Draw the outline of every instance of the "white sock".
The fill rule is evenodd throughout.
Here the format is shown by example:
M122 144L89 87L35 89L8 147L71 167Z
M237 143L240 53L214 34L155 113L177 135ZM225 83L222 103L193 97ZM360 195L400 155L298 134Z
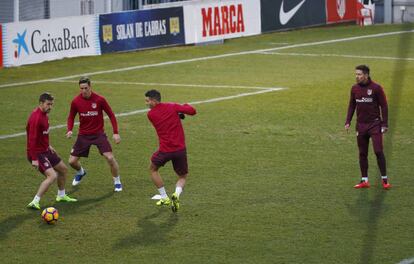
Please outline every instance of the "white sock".
M65 195L65 189L61 190L58 190L58 196L60 197L64 197Z
M82 166L81 169L77 171L78 176L79 175L83 175L84 174L84 170Z
M177 195L179 197L183 190L183 188L179 186L176 186L175 192Z
M385 180L389 177L386 176L381 176L382 180Z
M168 197L166 191L164 187L160 187L162 188L158 188L158 190L161 196L161 198L167 198Z
M32 202L37 203L39 203L41 198L42 197L40 197L36 195L35 196Z
M362 177L361 180L367 182L368 182L368 177Z
M115 184L121 184L120 178L119 174L117 177L113 177L114 183Z

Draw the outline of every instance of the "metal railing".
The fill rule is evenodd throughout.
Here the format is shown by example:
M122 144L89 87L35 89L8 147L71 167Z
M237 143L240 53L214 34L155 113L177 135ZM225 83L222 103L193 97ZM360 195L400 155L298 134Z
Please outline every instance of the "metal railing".
M185 0L0 0L0 23L4 23L40 19L44 19L69 16L74 16L107 13L131 10L141 9L146 5L151 5L162 4L172 2L187 1Z

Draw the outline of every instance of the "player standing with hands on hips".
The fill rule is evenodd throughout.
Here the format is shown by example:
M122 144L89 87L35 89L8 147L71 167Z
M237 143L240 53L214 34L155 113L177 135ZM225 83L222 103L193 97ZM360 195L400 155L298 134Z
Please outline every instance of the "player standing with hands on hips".
M180 119L185 119L185 114L190 115L196 115L196 110L190 104L165 103L161 103L161 95L159 91L155 90L150 90L145 93L145 101L150 110L146 115L156 130L159 140L159 149L151 157L150 171L152 180L158 189L161 198L156 204L159 206L165 205L167 206L171 205L172 212L177 212L179 208L179 198L185 185L188 173L188 169L186 147L183 127ZM164 183L159 173L159 168L163 166L170 160L178 177L176 184L175 192L172 194L171 201L168 196L164 187Z
M382 185L384 189L390 189L391 185L389 184L386 169L386 162L383 150L383 134L388 131L388 109L387 100L383 88L378 84L371 80L369 67L365 65L358 65L355 69L356 84L352 86L351 91L347 115L345 125L345 129L349 131L351 122L355 109L357 113L356 132L357 130L357 142L359 150L359 160L361 175L361 182L353 187L357 189L362 188L369 188L370 186L368 179L368 155L369 139L371 138L378 165L382 179Z
M81 165L79 161L80 157L88 157L91 145L96 145L101 155L103 155L109 165L113 179L114 185L114 191L118 192L122 191L122 185L120 179L118 164L112 152L111 146L104 131L104 127L103 110L107 114L111 122L113 130L113 139L116 144L120 143L121 139L118 133L118 127L116 118L111 108L104 97L92 91L90 79L87 77L82 77L79 81L80 94L74 98L71 104L70 111L67 122L67 139L73 135L72 130L74 126L74 118L79 112L79 121L80 123L78 137L70 153L69 162L70 166L77 171L72 183L73 186L78 185L86 174L86 172Z

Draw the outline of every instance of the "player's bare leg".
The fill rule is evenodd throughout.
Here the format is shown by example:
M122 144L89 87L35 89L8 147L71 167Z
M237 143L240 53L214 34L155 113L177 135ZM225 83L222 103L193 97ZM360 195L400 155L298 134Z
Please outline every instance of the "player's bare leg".
M180 205L179 201L179 197L181 194L186 183L187 175L189 174L184 174L182 175L178 175L179 178L176 183L176 187L175 191L172 196L172 204L171 208L173 212L177 212L179 209Z
M57 174L55 170L51 168L49 169L47 169L44 173L46 177L46 178L40 185L37 194L40 198L41 197L46 193L48 189L55 181L57 177Z
M159 173L159 168L155 165L152 162L150 166L151 178L154 184L157 188L160 194L161 198L161 199L155 204L159 206L164 205L168 205L170 204L170 200L168 196L164 187L164 183Z
M74 177L72 184L74 186L78 185L82 179L86 174L86 172L82 167L80 161L79 162L80 157L70 155L69 160L69 162L68 160L70 166L77 171L76 175Z
M81 165L79 159L81 158L79 157L70 155L69 160L69 162L68 160L70 166L74 169L78 171L81 169Z
M181 194L183 190L186 183L186 181L188 174L183 174L185 175L178 175L179 179L177 180L176 185L175 193L178 199Z
M120 181L119 170L119 166L112 152L106 152L102 154L105 158L107 162L110 167L111 173L112 175L115 188L114 190L115 192L119 192L122 191L122 185Z
M39 205L41 197L46 193L49 187L53 184L57 177L57 173L56 172L53 168L48 168L44 173L45 177L46 177L42 182L39 187L35 197L34 198L27 206L29 208L40 210L40 205Z
M57 177L58 193L56 199L56 201L61 202L59 201L72 202L76 202L77 200L66 195L65 190L66 177L67 177L68 170L67 166L62 162L64 161L60 161L54 168L57 173Z

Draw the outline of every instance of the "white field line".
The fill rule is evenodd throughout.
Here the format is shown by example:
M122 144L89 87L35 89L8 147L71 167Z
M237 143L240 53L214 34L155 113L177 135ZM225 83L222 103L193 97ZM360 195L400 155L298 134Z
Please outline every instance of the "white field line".
M406 31L399 31L375 34L360 36L336 39L322 41L303 43L290 45L279 47L239 52L216 55L196 58L179 60L162 62L161 63L147 64L128 67L116 69L91 72L84 73L54 78L34 81L14 83L4 84L0 85L0 88L4 88L8 87L28 85L41 83L53 81L64 80L76 78L87 75L87 76L91 76L111 73L128 71L142 69L156 67L160 67L170 65L186 63L210 60L224 58L251 54L255 54L263 52L282 50L294 48L313 46L343 42L358 40L363 39L376 38L400 34L413 33L414 30L410 30Z
M260 54L270 55L295 56L299 56L320 57L337 57L350 58L371 59L393 60L401 60L414 61L414 58L406 58L396 57L378 56L374 56L356 55L336 54L328 54L308 53L291 53L271 52L260 52Z
M413 258L407 259L405 259L398 263L399 264L413 264L414 262L414 256Z
M130 85L152 86L156 86L179 87L187 87L208 88L217 88L238 89L255 89L259 90L268 89L276 89L273 87L267 87L249 86L227 85L216 85L194 84L185 84L163 83L151 83L139 82L109 81L104 81L94 80L93 83L117 84ZM60 80L56 82L69 83L78 83L78 81Z
M266 93L283 90L287 88L269 88L271 89L266 89L255 92L243 93L231 96L221 97L215 98L199 101L190 102L189 104L195 105L200 104L216 102L221 101L234 99L242 97L249 96ZM147 112L150 109L140 109L138 110L115 114L117 117L121 117L134 115ZM7 135L0 135L0 140L5 139L23 136L27 135L26 134L26 132L20 132L22 133L18 133ZM52 126L51 125L50 130L67 127L66 126L66 124L59 124L61 125ZM79 125L79 122L75 122L75 125ZM108 119L107 115L104 119Z

